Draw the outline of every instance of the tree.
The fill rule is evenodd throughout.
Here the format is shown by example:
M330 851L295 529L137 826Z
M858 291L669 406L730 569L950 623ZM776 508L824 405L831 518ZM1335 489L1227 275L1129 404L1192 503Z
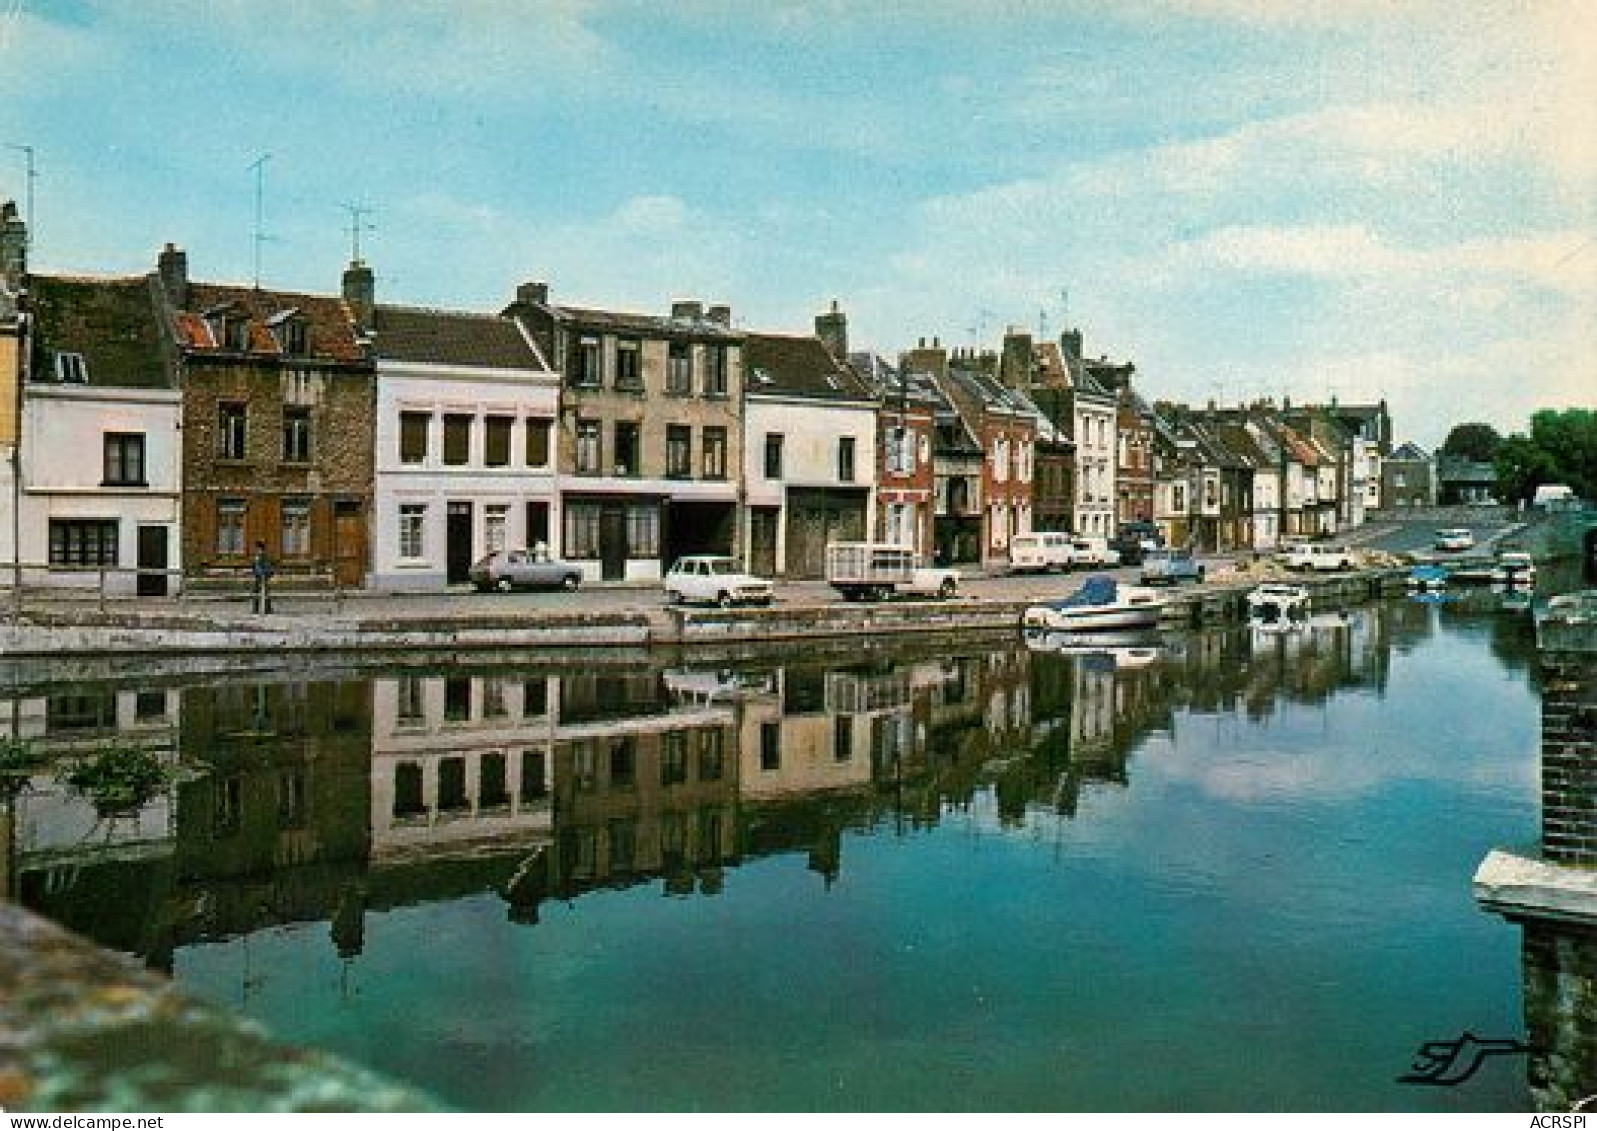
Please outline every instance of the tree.
M1473 422L1457 425L1450 431L1441 448L1442 455L1474 462L1488 463L1493 461L1503 441L1499 433L1490 424Z
M1507 499L1530 499L1537 487L1546 484L1567 484L1577 496L1589 499L1597 497L1597 412L1585 409L1540 410L1532 416L1529 436L1514 434L1500 444L1494 462L1502 496Z

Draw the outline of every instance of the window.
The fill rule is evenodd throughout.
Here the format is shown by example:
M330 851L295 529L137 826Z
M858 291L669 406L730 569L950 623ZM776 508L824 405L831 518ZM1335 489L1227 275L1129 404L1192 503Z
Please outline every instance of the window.
M277 331L280 348L285 355L302 356L309 352L309 337L307 325L302 318L289 318L280 324Z
M218 458L225 460L243 460L246 453L247 418L245 405L236 403L221 403L219 407L218 430Z
M281 551L284 557L308 558L310 551L310 502L305 499L290 499L283 502L281 513Z
M779 480L782 476L783 452L783 436L779 434L767 434L765 438L764 463L764 470L765 478L769 480Z
M118 561L118 523L114 520L57 520L50 520L49 533L49 557L51 565L81 566L116 565Z
M626 514L628 549L629 556L635 558L655 558L659 556L659 507L652 503L628 505Z
M425 521L427 507L423 504L401 504L399 508L398 547L399 557L406 559L419 559L425 557Z
M485 507L485 547L488 552L501 552L506 550L509 507L507 504L490 504Z
M248 505L241 499L220 499L217 504L216 552L220 555L242 556L245 552L245 523Z
M482 711L484 718L505 718L508 714L506 703L504 679L499 677L485 677L482 683L483 706Z
M853 716L845 714L836 714L834 718L833 755L835 762L846 762L851 760L853 747Z
M524 718L538 717L546 714L548 709L548 679L541 677L524 680L523 688L522 714Z
M473 417L465 414L449 414L444 417L443 459L445 465L458 466L467 464L470 459L470 434Z
M592 503L568 503L564 511L565 536L564 541L564 557L576 560L585 559L589 560L598 559L600 555L600 506Z
M579 420L576 429L576 463L575 470L578 474L595 475L600 473L601 444L600 423L595 420Z
M898 427L889 433L887 445L887 465L890 472L903 475L911 474L914 468L915 432L904 427Z
M715 397L724 397L728 395L728 374L727 351L724 346L706 346L704 352L706 369L705 376L705 395Z
M449 722L458 722L470 720L471 715L471 678L463 676L451 676L444 679L444 721Z
M309 463L311 458L311 418L309 409L298 407L285 407L283 421L283 461L290 463Z
M618 390L641 391L643 387L640 356L641 352L641 343L635 338L620 338L616 344L616 361L615 386Z
M725 748L725 736L720 728L702 728L697 731L698 741L698 779L702 782L712 782L721 780L724 770Z
M548 418L527 418L526 423L526 465L531 468L547 468L550 462L550 445L549 441L551 422Z
M617 422L614 427L614 474L619 477L637 477L640 472L640 457L639 426L632 422Z
M400 463L413 465L424 463L428 456L429 438L431 415L423 412L401 412L400 417Z
M760 767L762 771L775 771L780 769L781 763L780 722L769 721L761 723L760 738Z
M104 437L104 454L103 485L145 486L145 435L141 433L106 433Z
M522 769L520 789L520 797L523 802L537 801L546 796L548 791L546 765L543 750L524 750L522 756Z
M60 382L82 384L87 382L87 371L86 362L82 354L70 352L58 352L54 357L56 377Z
M485 443L484 464L489 467L504 467L510 465L511 433L514 417L490 415L485 419Z
M627 735L610 739L609 758L609 783L613 788L630 788L634 785L636 777L636 741L634 736Z
M855 477L855 459L856 441L854 437L841 437L838 443L838 478L840 482L853 482Z
M667 392L680 395L687 395L692 393L692 362L691 345L681 342L671 342L668 349Z
M703 478L713 480L725 480L727 476L727 431L724 427L712 426L703 429Z
M665 786L684 784L687 779L687 732L682 730L670 730L661 735L660 764L660 785Z
M595 387L601 385L602 375L602 343L599 337L594 335L581 335L578 340L577 347L573 354L570 380L573 385Z
M507 787L507 774L506 757L503 752L492 751L483 754L479 764L479 779L478 804L480 809L507 809L511 803Z
M684 425L668 425L666 431L666 477L676 479L691 478L691 427Z
M396 707L396 722L401 725L419 725L425 722L425 703L423 677L406 675L399 678L397 682Z

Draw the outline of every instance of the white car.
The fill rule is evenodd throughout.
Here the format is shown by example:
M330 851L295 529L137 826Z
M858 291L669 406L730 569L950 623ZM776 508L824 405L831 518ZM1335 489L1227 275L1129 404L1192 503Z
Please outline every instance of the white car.
M1109 546L1107 539L1095 536L1078 536L1072 540L1072 564L1076 566L1117 566L1120 562L1120 552Z
M1475 544L1472 532L1466 528L1446 528L1437 531L1434 544L1435 549L1442 551L1461 551L1473 548Z
M1295 546L1288 552L1285 562L1288 569L1316 572L1327 572L1354 568L1356 563L1352 552L1344 547L1319 543L1306 543Z
M768 605L773 599L772 581L746 573L735 558L717 555L690 555L677 559L664 578L664 588L669 599L675 603L690 602L715 604L725 608L740 604Z

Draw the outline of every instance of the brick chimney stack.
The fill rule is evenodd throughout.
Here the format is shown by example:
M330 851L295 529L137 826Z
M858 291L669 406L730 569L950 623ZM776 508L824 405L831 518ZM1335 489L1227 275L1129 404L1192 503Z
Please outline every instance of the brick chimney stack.
M358 327L362 330L371 330L374 325L375 301L375 279L373 271L361 260L353 260L342 275L342 294Z
M830 311L814 317L815 336L820 339L834 359L844 363L848 356L848 338L847 315L840 310L837 300L833 300Z
M27 270L27 228L14 201L7 201L0 205L0 285L13 294L19 293Z
M185 309L188 302L188 269L186 252L168 241L158 256L158 275L161 286L170 303L177 309Z

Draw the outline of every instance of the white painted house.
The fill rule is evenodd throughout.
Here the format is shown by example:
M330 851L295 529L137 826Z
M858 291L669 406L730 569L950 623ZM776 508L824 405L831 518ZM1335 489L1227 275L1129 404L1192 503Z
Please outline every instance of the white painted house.
M377 365L373 566L373 589L436 589L465 582L472 563L489 551L555 544L560 522L553 429L558 415L559 379L515 320L493 315L375 305L365 317L357 294L351 308L368 331Z
M751 570L762 575L812 579L824 574L825 547L829 542L863 540L873 528L877 467L877 402L852 369L836 360L819 338L750 333L745 342L744 469L746 540Z
M158 337L157 296L150 278L91 279L35 276L28 281L36 327L22 397L18 538L25 585L98 588L115 595L164 595L177 592L181 490L180 397L164 361Z

